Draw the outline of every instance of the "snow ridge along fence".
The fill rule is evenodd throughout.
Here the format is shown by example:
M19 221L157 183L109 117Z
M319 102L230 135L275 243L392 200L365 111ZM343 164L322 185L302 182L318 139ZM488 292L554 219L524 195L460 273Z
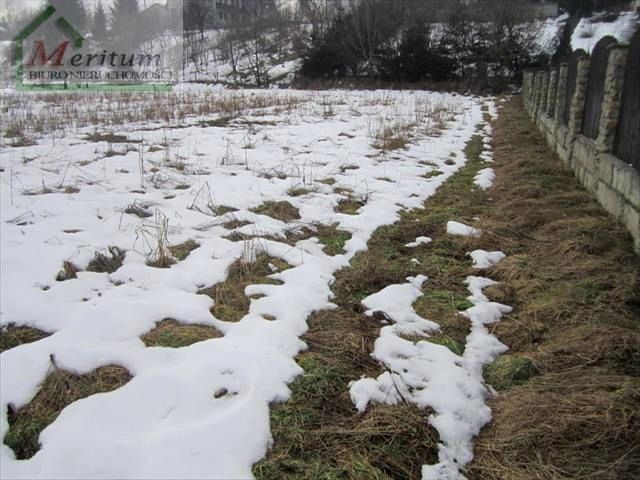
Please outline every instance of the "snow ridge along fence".
M524 104L534 123L544 136L552 150L558 155L567 168L571 168L584 186L595 195L605 209L628 228L634 240L636 252L640 253L640 81L640 30L635 33L628 46L619 44L611 37L602 38L590 56L583 51L574 52L569 61L549 70L525 72L523 87Z

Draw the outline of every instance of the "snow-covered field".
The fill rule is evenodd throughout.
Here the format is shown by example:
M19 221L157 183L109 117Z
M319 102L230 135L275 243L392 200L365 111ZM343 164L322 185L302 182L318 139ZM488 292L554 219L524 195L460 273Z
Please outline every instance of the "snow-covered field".
M35 145L15 147L9 138L0 146L1 296L1 325L33 326L54 335L1 353L0 439L8 432L7 405L20 408L32 399L51 368L51 354L59 368L82 374L105 365L122 365L134 378L119 390L86 398L69 405L40 436L41 450L30 460L17 461L9 446L1 445L1 478L252 478L251 466L265 455L270 444L269 405L289 398L288 384L302 371L293 358L306 347L300 339L312 311L331 308L333 274L361 251L376 228L394 222L402 209L422 208L424 201L465 163L464 147L483 120L482 105L495 109L491 100L430 92L284 91L232 91L193 86L169 97L126 101L100 97L60 97L53 106L39 98L4 93L10 119L23 129L38 124L24 135ZM445 444L440 456L445 465L424 470L428 478L443 478L470 459L470 439L488 419L481 368L499 349L482 326L503 311L480 293L486 282L470 277L469 284L475 306L467 312L473 327L464 359L439 346L429 347L443 369L433 381L451 383L449 389L430 389L424 356L409 362L427 388L419 404L436 408L433 420ZM229 266L240 259L249 263L260 252L287 262L292 268L272 274L281 285L250 285L244 293L252 298L249 313L237 323L223 321L211 315L212 299L196 292L225 280ZM181 348L146 347L140 338L164 318L216 327L224 336ZM279 240L288 230L334 224L352 234L343 254L328 256L315 236L292 245ZM159 252L165 221L169 246L194 239L200 246L168 269L150 266ZM96 252L106 252L111 245L127 251L123 266L111 274L84 271ZM287 222L250 211L267 201L289 201L299 212L300 219ZM398 304L401 318L427 278L419 277L397 288L409 305ZM380 151L381 139L389 132L400 132L411 140L404 150ZM79 267L77 278L55 281L65 260ZM371 399L371 391L353 386L355 406L362 410ZM354 214L338 213L334 208L346 198L363 204ZM414 319L417 331L427 334L439 319ZM222 225L235 219L247 224L236 228L246 239L226 238L234 231ZM236 105L231 116L211 113L214 105ZM90 141L88 137L106 133L124 136L112 141ZM375 356L385 364L384 343L376 346ZM401 341L383 329L381 340ZM468 398L464 417L455 409ZM154 114L154 104L173 107ZM235 211L216 215L222 205ZM487 173L480 181L483 186L492 180ZM152 216L139 218L140 210Z

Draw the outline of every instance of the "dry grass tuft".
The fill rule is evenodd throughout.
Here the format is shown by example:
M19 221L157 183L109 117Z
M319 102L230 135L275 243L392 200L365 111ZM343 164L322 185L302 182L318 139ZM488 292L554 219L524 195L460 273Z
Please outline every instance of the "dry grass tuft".
M200 247L200 244L193 240L191 238L185 242L181 244L176 245L169 247L170 254L179 261L182 261L186 259L192 251Z
M230 230L234 230L241 227L252 224L251 223L251 222L245 220L241 220L235 217L230 220L229 220L222 224L223 227Z
M8 416L9 430L4 439L4 443L12 449L18 459L23 460L31 458L40 449L39 436L44 429L53 422L64 408L76 401L98 393L113 391L127 383L131 378L128 371L124 368L119 366L107 366L99 368L85 375L76 375L58 368L52 355L51 362L51 370L35 397L25 406L17 410L9 406Z
M63 261L63 267L58 273L56 277L56 281L64 281L77 278L77 273L81 270L76 265L68 261Z
M123 264L125 256L125 252L118 247L114 246L108 247L109 254L105 254L98 252L95 253L94 257L87 267L87 271L102 273L112 273L118 270Z
M18 346L24 344L32 343L47 337L51 334L32 327L15 326L15 324L10 324L5 326L0 327L0 353Z
M340 199L334 209L335 212L340 213L352 215L356 215L359 209L363 207L367 203L365 199L362 199L351 196L348 197L350 198Z
M214 302L211 312L217 319L230 322L238 322L248 313L250 304L249 298L244 293L246 286L253 284L277 284L281 282L267 277L273 274L287 269L291 267L283 260L271 257L265 254L259 254L254 262L248 262L243 259L239 259L231 265L227 273L227 277L225 281L197 292L213 298Z
M217 216L223 215L229 213L236 212L237 210L236 208L228 206L222 205L218 205L213 207L212 208L213 213Z
M299 211L290 203L286 201L267 201L255 208L251 209L252 212L263 215L266 215L284 222L289 222L300 219Z
M490 430L483 434L473 467L474 478L502 480L523 480L544 478L563 479L609 479L636 478L640 456L640 416L637 411L640 400L640 384L636 378L613 375L595 370L587 374L582 368L538 377L526 385L515 387L507 393L503 393L504 399L495 403L493 407L496 420Z
M195 324L182 324L173 319L164 319L156 325L156 327L140 338L147 347L158 347L181 348L203 341L215 338L219 338L223 336L218 330L211 326Z
M404 149L411 141L410 131L413 126L402 123L396 123L391 125L386 125L380 124L376 132L372 132L372 147L383 152Z
M329 177L322 179L316 181L319 183L331 186L335 184L336 182L336 180L332 177Z
M139 140L131 140L125 135L117 135L112 132L102 133L96 132L88 134L85 138L85 140L91 142L106 142L110 144L123 143L139 143Z

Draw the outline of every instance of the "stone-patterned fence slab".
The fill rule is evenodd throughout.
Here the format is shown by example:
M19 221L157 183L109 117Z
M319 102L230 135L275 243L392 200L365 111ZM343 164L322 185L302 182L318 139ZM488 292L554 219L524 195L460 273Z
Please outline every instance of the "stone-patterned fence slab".
M634 36L629 46L625 69L623 93L621 99L621 109L619 122L617 127L614 150L615 154L625 162L631 164L640 172L640 29Z
M572 169L584 187L594 195L608 212L627 227L634 240L636 249L640 254L640 33L636 32L629 45L620 45L612 38L605 38L598 43L592 55L580 50L573 53L566 63L555 65L548 71L529 71L525 73L523 90L524 104L534 123L550 146L566 166Z
M608 63L609 65L609 52L611 47L617 45L617 41L614 37L608 36L600 40L593 51L591 57L591 61L584 113L581 132L587 137L595 140L598 136L598 132L605 88L605 82Z

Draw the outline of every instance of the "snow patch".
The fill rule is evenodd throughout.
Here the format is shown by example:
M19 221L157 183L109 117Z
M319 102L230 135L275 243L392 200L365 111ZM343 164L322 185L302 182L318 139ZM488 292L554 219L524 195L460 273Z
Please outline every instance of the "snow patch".
M506 257L504 253L500 251L493 251L491 252L483 250L478 249L473 251L468 254L473 260L474 264L473 267L479 269L489 268L494 266Z
M474 184L478 186L483 190L486 190L492 186L495 179L495 171L491 168L486 168L479 171L474 178Z
M446 230L448 234L462 236L468 236L477 237L481 235L481 230L475 228L459 222L453 221L447 222Z
M432 242L432 238L424 236L420 236L415 239L415 241L405 244L405 247L412 248L419 247L417 246L428 244Z
M507 349L485 327L499 320L502 315L511 311L510 307L489 301L481 289L497 282L481 277L468 277L466 281L470 293L469 300L475 305L462 313L471 321L471 333L467 336L464 354L459 356L446 347L425 340L414 343L401 337L406 331L407 318L412 326L416 323L426 326L422 334L426 336L438 329L438 325L419 317L412 308L413 302L421 295L420 288L427 277L408 278L408 283L389 286L361 302L369 308L368 312L383 311L394 324L383 327L374 345L373 355L387 370L376 378L365 377L350 383L350 396L357 410L362 413L371 402L394 405L402 401L411 402L423 409L430 408L436 412L427 419L439 433L441 441L439 445L439 462L435 465L424 465L421 477L426 480L442 480L465 479L459 470L473 459L473 439L491 419L491 411L484 401L490 394L483 383L482 368Z

